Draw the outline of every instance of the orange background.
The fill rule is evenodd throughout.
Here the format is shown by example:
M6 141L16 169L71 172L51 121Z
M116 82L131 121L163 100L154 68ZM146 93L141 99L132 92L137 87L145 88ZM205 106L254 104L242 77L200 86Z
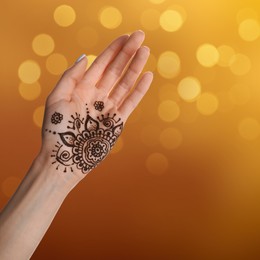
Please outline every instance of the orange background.
M260 11L259 1L241 0L175 0L166 0L157 5L151 1L67 1L56 0L36 1L1 1L1 46L0 50L1 62L0 114L2 143L1 147L0 206L5 204L27 171L40 146L40 128L34 123L33 116L38 107L44 105L45 98L60 77L50 73L46 67L47 56L38 56L31 47L34 37L41 33L49 34L55 42L54 52L62 54L71 65L81 53L96 55L115 37L139 29L145 30L146 36L145 45L150 46L152 56L146 68L154 72L155 78L151 89L129 120L122 136L120 147L69 194L32 259L260 259L260 225L260 137L260 105L260 40L246 41L239 34L239 14L247 7L257 16ZM196 56L197 49L206 42L218 47L224 44L230 46L237 53L241 53L249 58L251 66L248 72L238 75L229 68L216 65L209 67L202 66ZM167 32L160 26L152 30L146 29L141 23L144 10L154 9L161 13L170 8L172 4L182 6L187 16L181 28L174 32ZM187 102L178 96L177 87L180 81L187 76L197 77L201 84L201 93L209 92L218 100L218 106L212 114L204 115L198 108L198 100ZM20 80L18 76L19 67L25 60L33 60L39 64L41 71L39 82L42 93L35 99L30 101L23 99L19 93ZM158 71L157 61L164 51L173 51L179 56L181 63L180 72L172 78L165 78ZM107 29L99 20L101 9L108 5L117 8L122 15L122 22L115 29ZM75 22L67 27L58 26L53 17L54 10L63 3L71 6L76 12ZM179 116L170 122L162 119L158 112L161 102L171 99L179 106ZM77 39L78 31L87 26L96 32L97 37L92 46L82 46ZM162 141L162 131L171 127L180 133L181 141L177 147L170 147ZM233 87L238 83L242 86L242 97L235 94ZM243 91L249 95L245 101Z

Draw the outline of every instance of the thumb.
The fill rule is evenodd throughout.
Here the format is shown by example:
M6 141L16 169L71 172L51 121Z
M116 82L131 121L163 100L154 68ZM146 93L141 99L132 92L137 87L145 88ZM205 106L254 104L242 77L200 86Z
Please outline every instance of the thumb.
M53 90L48 99L52 103L56 102L63 99L64 100L70 101L71 97L71 95L78 82L80 82L83 77L86 70L87 65L88 61L86 55L82 54L72 66L65 71Z

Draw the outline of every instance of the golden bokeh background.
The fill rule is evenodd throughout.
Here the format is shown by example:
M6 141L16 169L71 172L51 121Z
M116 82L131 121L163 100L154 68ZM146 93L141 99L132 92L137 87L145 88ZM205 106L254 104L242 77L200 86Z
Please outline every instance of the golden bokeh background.
M4 0L1 4L1 49L1 101L0 106L2 146L1 152L0 199L2 207L6 203L26 173L40 146L40 128L43 116L45 99L59 78L60 74L82 54L86 53L91 62L114 37L140 29L146 32L145 44L151 48L151 55L146 69L154 72L155 79L149 92L129 120L123 134L109 157L70 193L32 259L248 259L260 259L260 50L260 3L256 0L192 0L86 1L58 0L36 1L28 0L15 2Z

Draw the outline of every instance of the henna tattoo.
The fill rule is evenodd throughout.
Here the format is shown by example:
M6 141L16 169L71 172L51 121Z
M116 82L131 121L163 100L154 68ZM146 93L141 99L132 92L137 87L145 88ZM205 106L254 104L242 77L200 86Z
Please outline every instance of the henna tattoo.
M101 111L103 110L104 106L104 102L100 101L95 101L94 106L96 110Z
M51 120L51 121L54 125L55 124L61 123L61 122L63 119L63 115L57 112L56 112L52 115Z
M121 122L121 118L116 119L116 113L111 117L109 113L106 115L102 114L95 119L89 115L89 111L87 107L86 114L86 119L81 118L79 114L71 115L72 120L67 121L71 125L66 127L71 130L61 133L57 133L60 138L50 156L55 160L51 164L57 164L56 170L59 170L60 165L64 165L64 172L67 172L68 167L73 173L73 168L75 165L77 169L81 170L83 174L87 173L98 165L107 155L112 148L115 142L123 130L123 122ZM56 132L48 131L51 133L56 134ZM47 128L45 132L48 132Z

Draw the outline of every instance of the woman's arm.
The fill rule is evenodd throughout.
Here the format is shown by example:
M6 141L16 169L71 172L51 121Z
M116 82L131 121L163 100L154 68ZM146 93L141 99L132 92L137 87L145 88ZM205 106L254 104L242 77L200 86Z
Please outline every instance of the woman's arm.
M144 39L144 32L138 31L129 36L124 35L112 42L99 56L86 72L87 60L84 56L68 70L64 74L52 92L47 99L44 120L42 130L42 145L41 150L21 184L0 215L0 259L26 259L30 258L50 225L56 213L69 192L93 169L106 157L119 136L128 117L148 90L153 78L150 72L144 74L138 82L135 88L133 88L149 56L149 49L141 46Z

